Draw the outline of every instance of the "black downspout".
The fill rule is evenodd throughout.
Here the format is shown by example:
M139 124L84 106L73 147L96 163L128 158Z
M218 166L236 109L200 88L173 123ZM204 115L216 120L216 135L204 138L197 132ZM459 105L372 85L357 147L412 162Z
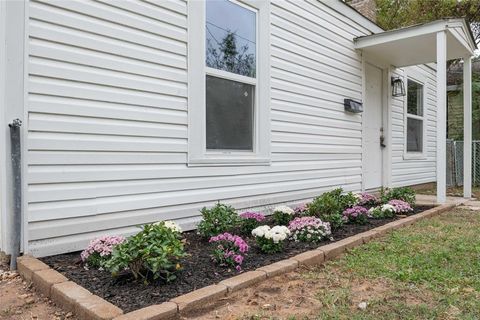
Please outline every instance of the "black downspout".
M17 258L20 254L21 242L21 237L22 219L21 215L22 209L22 196L21 173L21 151L20 128L22 123L20 119L16 119L8 126L10 127L11 149L11 158L13 181L13 202L14 206L13 217L13 224L12 222L13 229L12 233L10 233L12 248L10 263L10 270L17 270Z

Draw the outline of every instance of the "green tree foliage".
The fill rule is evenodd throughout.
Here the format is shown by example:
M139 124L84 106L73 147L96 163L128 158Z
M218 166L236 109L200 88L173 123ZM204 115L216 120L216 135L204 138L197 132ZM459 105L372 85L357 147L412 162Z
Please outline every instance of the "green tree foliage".
M377 8L377 23L383 28L387 30L394 29L417 24L424 23L448 17L465 17L467 21L470 25L474 34L475 42L480 43L480 0L464 0L460 1L454 0L376 0Z
M389 30L428 22L448 17L459 18L465 18L470 25L477 47L480 43L480 0L376 0L377 12L377 24L385 30ZM474 70L472 80L473 138L480 139L480 74ZM460 63L460 60L453 60L448 62L449 69ZM458 136L452 138L460 140L463 140L463 130L458 130ZM462 91L453 94L461 98L459 94L463 95Z
M235 73L242 75L254 77L255 75L255 58L253 54L247 52L249 51L249 45L238 46L237 35L233 32L227 31L225 36L218 43L214 37L213 40L207 39L206 60L206 64L210 67Z

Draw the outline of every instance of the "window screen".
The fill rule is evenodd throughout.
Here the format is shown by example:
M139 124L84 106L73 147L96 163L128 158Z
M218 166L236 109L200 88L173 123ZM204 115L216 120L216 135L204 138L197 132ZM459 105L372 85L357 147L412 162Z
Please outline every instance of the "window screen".
M211 76L206 76L206 143L207 149L248 150L252 150L253 146L253 112L255 88L251 85L239 82L224 79Z

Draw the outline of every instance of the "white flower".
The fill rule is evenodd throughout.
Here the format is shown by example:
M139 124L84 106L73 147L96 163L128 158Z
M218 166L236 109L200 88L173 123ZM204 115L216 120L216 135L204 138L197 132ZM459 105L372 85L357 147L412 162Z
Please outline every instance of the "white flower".
M283 206L278 206L274 208L274 212L278 212L287 214L292 215L294 214L294 210L287 206L281 205Z
M270 231L270 227L266 225L262 225L264 226L260 226L252 230L252 235L256 237L264 237L266 233Z
M395 212L395 207L389 204L383 204L381 208L382 212L388 211L393 212Z
M280 242L280 241L284 240L280 234L273 234L272 237L273 242L276 243Z
M165 226L166 227L172 230L172 231L181 233L182 231L181 227L175 222L170 220L166 221L163 221L163 222ZM162 223L162 221L155 223L155 225Z
M273 226L275 227L271 228L268 226L261 226L252 230L252 235L256 237L263 237L267 239L271 239L274 243L277 243L286 239L290 234L290 230L285 226Z

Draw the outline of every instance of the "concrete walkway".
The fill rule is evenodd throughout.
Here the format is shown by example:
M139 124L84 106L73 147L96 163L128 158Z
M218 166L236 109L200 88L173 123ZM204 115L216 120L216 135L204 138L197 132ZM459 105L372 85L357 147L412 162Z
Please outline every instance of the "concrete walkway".
M417 194L416 197L416 204L421 205L437 205L437 200L436 195L429 195ZM477 202L478 204L478 201L474 201L459 197L447 197L447 199L446 203L448 204L463 205L469 202Z

